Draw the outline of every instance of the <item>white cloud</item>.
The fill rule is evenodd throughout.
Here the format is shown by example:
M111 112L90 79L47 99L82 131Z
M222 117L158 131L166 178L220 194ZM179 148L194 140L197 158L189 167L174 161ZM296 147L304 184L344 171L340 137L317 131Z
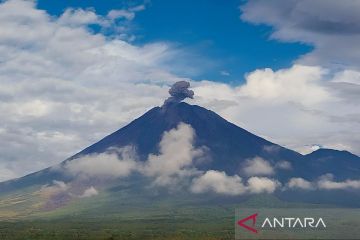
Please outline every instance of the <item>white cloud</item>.
M334 176L331 174L326 174L321 176L320 176L318 180L311 182L306 180L302 178L291 178L287 184L288 189L289 188L296 188L308 190L313 190L317 189L324 190L329 190L350 189L360 189L360 180L356 180L348 179L344 181L334 181Z
M80 197L83 198L90 197L98 195L98 191L92 186L88 188L87 188Z
M287 184L287 187L293 189L295 188L309 190L313 189L314 187L312 183L302 178L291 178Z
M112 149L108 152L97 154L92 154L83 156L66 162L65 166L63 167L66 172L71 174L75 176L90 178L98 177L99 178L110 178L125 177L129 175L138 168L136 160L136 154L133 148L129 147L125 147L118 149Z
M184 177L188 177L196 173L198 171L194 167L194 159L204 155L203 149L199 148L194 148L195 133L192 127L188 124L180 123L176 128L164 133L159 144L159 155L150 154L143 168L144 175L155 177L155 184L160 185L172 185L180 179Z
M111 19L126 18L127 20L131 20L135 17L135 13L127 10L121 9L119 10L113 10L109 11L108 15L107 16Z
M224 172L214 170L210 170L198 177L193 179L190 189L193 193L197 193L214 192L218 194L231 195L240 195L248 193L256 194L261 193L272 193L281 185L278 181L264 177L252 177L247 180L247 184L244 185L241 178L237 175L229 176Z
M299 65L295 65L288 69L283 69L275 72L271 69L267 68L268 69L257 70L247 75L246 80L246 84L239 89L242 95L260 99L273 99L277 101L293 101L305 104L314 104L326 100L328 97L328 93L322 85L320 84L323 77L326 73L324 69L317 67Z
M277 180L266 178L268 177L252 177L247 180L247 188L250 193L273 193L277 188L281 186L280 182L277 181Z
M114 9L109 11L107 15L107 17L113 20L124 18L130 21L134 19L135 17L136 12L139 12L145 10L146 6L143 4L128 8L130 9Z
M275 172L273 168L269 162L260 157L256 157L252 159L247 159L244 163L243 167L243 171L247 176L266 175L273 175Z
M317 183L318 188L321 189L331 190L342 189L360 189L360 180L350 180L350 179L340 182L334 181L333 179L333 175L331 174L328 174L321 176Z
M238 175L230 176L226 175L226 173L213 170L206 171L206 173L199 177L194 179L191 187L191 191L195 193L202 193L210 191L220 194L231 195L240 195L245 193L246 189L242 182L242 180Z
M65 10L65 11L60 17L58 21L61 25L62 24L66 26L75 26L93 24L101 24L102 20L93 10L73 9L70 8Z

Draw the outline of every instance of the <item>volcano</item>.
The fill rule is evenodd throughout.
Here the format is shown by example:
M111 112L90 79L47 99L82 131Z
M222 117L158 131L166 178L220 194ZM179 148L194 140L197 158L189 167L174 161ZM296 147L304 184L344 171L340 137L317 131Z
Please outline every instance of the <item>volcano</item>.
M303 155L272 143L249 132L227 121L215 113L202 107L181 102L163 107L156 107L150 110L142 116L123 128L106 137L95 144L90 146L74 156L73 159L79 156L95 153L101 153L112 147L121 147L129 145L135 146L142 161L145 161L148 155L158 153L158 145L164 132L168 131L177 127L179 123L185 123L191 126L195 131L196 136L195 143L195 147L205 146L209 149L210 161L199 167L203 170L215 169L226 172L231 175L238 173L242 160L259 156L275 162L286 159L291 159L296 166Z
M238 126L226 120L217 114L202 107L179 101L169 101L164 106L153 108L121 129L105 137L96 143L88 147L56 166L39 171L20 178L0 183L0 197L4 198L23 192L34 194L47 186L60 188L71 182L79 189L85 190L83 186L91 187L99 185L102 192L117 195L125 191L131 203L136 202L138 198L145 199L153 199L155 193L160 191L149 190L149 179L138 173L130 174L124 179L115 179L104 181L100 183L93 179L79 181L65 171L54 171L69 163L77 161L85 156L93 156L105 153L112 149L120 149L128 146L132 146L137 155L137 162L145 164L151 155L155 156L161 154L159 145L165 133L177 128L181 124L185 124L191 127L194 132L193 148L202 148L206 153L206 160L196 164L196 171L201 172L216 171L228 176L243 175L242 169L249 160L257 158L263 159L276 170L269 177L284 184L291 178L296 177L306 179L311 182L316 180L319 176L331 173L337 181L343 181L360 176L360 158L350 152L327 149L320 149L308 155L304 155L271 142L253 134ZM324 200L323 194L328 195L329 193L308 192L286 193L279 191L278 197L288 201L295 200L313 201ZM72 201L74 193L69 195L65 192L55 196L55 207L49 207L48 202L37 210L41 211L60 208ZM235 195L210 198L218 204L230 201L241 201L244 196L236 196ZM193 199L192 194L188 192L179 194L183 196L188 196L185 201ZM352 191L354 197L351 203L358 202L359 193ZM335 193L336 196L342 195L342 189ZM94 188L86 193L93 192L99 194ZM166 195L178 196L179 192ZM331 193L332 199L336 199L333 192ZM111 200L116 204L118 198ZM285 162L287 167L276 167L284 165ZM201 200L196 196L194 201ZM171 157L166 161L172 161Z

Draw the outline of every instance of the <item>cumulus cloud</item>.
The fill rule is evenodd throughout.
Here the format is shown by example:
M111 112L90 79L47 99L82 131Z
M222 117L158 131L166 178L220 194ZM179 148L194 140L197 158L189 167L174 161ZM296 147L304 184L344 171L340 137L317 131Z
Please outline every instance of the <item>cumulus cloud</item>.
M252 177L247 180L248 183L247 188L247 190L251 193L272 193L282 184L276 180L265 177Z
M244 184L241 177L237 175L229 176L224 172L214 170L210 170L198 177L193 179L190 189L193 193L198 193L213 192L218 194L229 195L234 195L232 196L240 195L248 193L258 194L259 193L273 193L281 184L276 180L264 177L252 177L247 180L247 184Z
M103 33L110 29L118 34L118 38L125 39L131 41L135 39L134 35L129 34L129 28L127 24L120 24L118 23L128 22L132 21L135 17L137 12L145 10L145 5L140 5L126 9L116 9L110 10L106 16L97 15L94 9L78 9L70 8L66 9L62 15L58 18L58 23L63 25L67 27L73 27L86 26L91 24L101 26Z
M65 10L65 11L60 17L58 21L59 23L64 25L67 26L76 26L92 24L103 24L104 19L103 21L94 11L91 10L75 9L70 8Z
M126 147L118 149L109 149L109 151L104 153L86 155L66 162L63 168L66 172L74 176L77 176L90 178L94 177L103 178L110 178L125 177L131 174L133 170L137 169L136 154L132 147Z
M172 185L180 179L184 177L189 177L197 172L193 165L194 159L203 156L204 152L202 148L195 148L194 145L195 133L193 129L190 125L181 122L176 128L164 133L159 144L159 154L150 154L143 168L143 172L145 175L155 177L155 185Z
M195 193L202 193L210 191L220 194L233 195L240 195L245 193L246 189L242 182L242 180L238 175L230 176L226 175L226 173L213 170L206 171L206 173L199 177L194 179L190 189Z
M314 188L314 187L312 183L302 178L291 178L287 184L287 187L293 189L295 188L302 189L310 190Z
M272 175L275 173L274 169L269 162L260 157L256 157L252 159L247 159L244 163L242 171L248 176L265 175Z
M83 198L91 197L94 196L98 195L98 191L92 186L88 188L87 188L80 197Z
M271 99L278 101L290 101L299 102L307 105L325 101L328 97L328 93L324 86L321 85L321 80L326 73L325 69L317 67L300 65L295 65L288 69L283 69L275 72L270 68L257 70L249 74L246 79L247 81L245 85L240 88L240 93L246 96L249 96L254 98Z
M311 182L302 178L291 178L287 184L287 187L293 189L295 188L309 190L313 190L317 189L324 190L329 190L350 189L360 189L360 180L354 180L348 179L344 181L334 181L334 176L331 174L326 174L319 177L318 180Z
M360 189L360 180L350 180L350 179L340 182L338 182L333 180L334 176L331 174L328 174L321 176L317 183L318 188L321 189L331 190L342 189Z

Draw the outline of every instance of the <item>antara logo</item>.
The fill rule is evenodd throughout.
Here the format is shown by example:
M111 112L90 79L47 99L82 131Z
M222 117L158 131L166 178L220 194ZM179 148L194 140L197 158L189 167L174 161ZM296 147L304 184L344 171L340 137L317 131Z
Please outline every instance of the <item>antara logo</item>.
M318 219L311 217L298 218L294 217L279 217L281 218L271 217L273 218L266 217L262 224L261 223L261 228L305 228L309 227L312 228L316 228L321 227L326 228L326 224L322 218L318 218ZM255 213L255 214L249 216L245 218L238 221L237 224L242 227L249 231L254 233L258 233L258 231L255 227L258 214L259 213ZM251 226L245 223L252 220L251 225Z
M258 215L258 213L256 213L254 214L249 216L245 218L240 220L236 223L239 223L237 224L244 228L252 232L256 233L258 232L254 227L256 224L256 218ZM252 220L252 227L249 226L244 223L250 220Z

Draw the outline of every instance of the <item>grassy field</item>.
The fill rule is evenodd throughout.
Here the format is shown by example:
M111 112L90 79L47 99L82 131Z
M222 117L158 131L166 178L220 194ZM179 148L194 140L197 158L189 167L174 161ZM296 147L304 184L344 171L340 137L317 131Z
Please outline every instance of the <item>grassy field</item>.
M91 219L67 219L52 221L41 220L31 221L0 222L0 237L2 240L25 239L29 240L34 239L65 239L69 240L74 239L139 239L228 239L234 239L233 218L219 220L214 218L214 221L197 219L182 219L164 218L162 219L146 219L128 220L128 221L112 219L113 220Z
M182 239L234 239L233 223L234 217L234 206L219 206L199 204L193 204L194 199L190 199L186 196L152 198L141 194L135 195L126 191L116 192L104 192L91 198L75 199L64 206L48 211L42 209L44 199L31 189L13 193L4 197L0 197L0 240L18 240L62 239L66 240L79 239L89 240L94 239Z
M234 215L233 211L227 210L219 207L188 208L184 207L169 211L168 209L149 210L139 209L133 212L130 208L122 214L120 210L114 210L114 214L99 214L95 216L89 213L85 213L78 216L74 215L70 215L66 217L60 217L52 216L29 219L22 219L0 222L0 239L4 240L23 239L31 240L32 239L64 239L68 240L77 239L143 239L234 239L234 229L233 227ZM143 214L139 213L143 210ZM135 213L131 216L131 212Z
M43 208L46 199L34 189L25 189L0 197L0 240L74 240L137 239L141 240L152 239L182 239L186 240L197 239L235 239L234 221L236 208L315 208L320 206L311 204L283 202L271 195L257 195L247 199L245 198L221 199L210 196L198 196L182 194L164 194L158 193L154 194L123 189L118 190L114 188L89 198L74 198L63 206L51 210Z

